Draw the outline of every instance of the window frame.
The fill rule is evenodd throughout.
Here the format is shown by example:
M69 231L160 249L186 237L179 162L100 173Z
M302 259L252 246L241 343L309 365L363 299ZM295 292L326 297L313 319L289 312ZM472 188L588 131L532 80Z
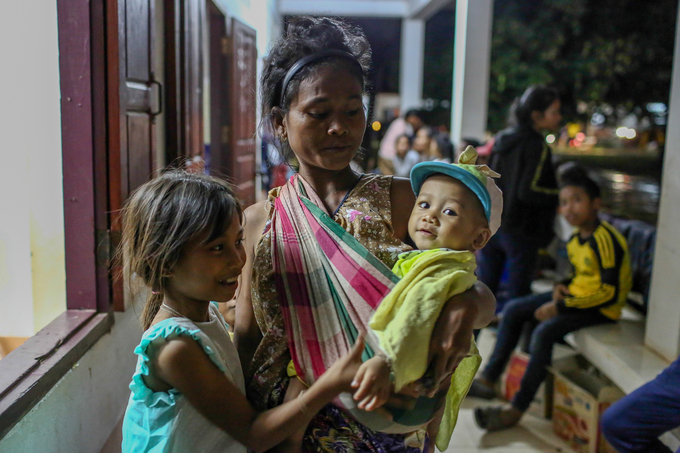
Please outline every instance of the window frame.
M57 1L61 109L66 285L67 310L0 361L0 440L4 437L49 391L105 333L109 332L114 322L109 268L112 246L110 239L107 152L107 41L106 14L116 0L91 0L87 2Z

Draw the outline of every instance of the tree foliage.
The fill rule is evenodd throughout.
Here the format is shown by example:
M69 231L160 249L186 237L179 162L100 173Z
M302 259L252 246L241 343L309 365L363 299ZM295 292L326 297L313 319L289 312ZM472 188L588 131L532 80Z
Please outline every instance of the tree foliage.
M504 126L509 105L529 84L542 83L551 85L562 91L567 115L575 115L575 103L580 100L591 106L605 104L630 110L650 102L668 102L669 95L677 9L677 0L496 0L493 29L489 99L489 130L498 130Z

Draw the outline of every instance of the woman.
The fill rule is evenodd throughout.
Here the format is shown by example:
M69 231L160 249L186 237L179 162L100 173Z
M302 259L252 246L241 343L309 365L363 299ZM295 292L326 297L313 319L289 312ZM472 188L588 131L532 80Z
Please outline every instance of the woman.
M509 275L507 293L504 298L499 298L497 309L500 313L505 301L529 294L537 260L539 248L547 245L553 236L553 223L558 201L558 192L551 152L545 141L543 131L557 129L562 118L560 114L560 100L556 91L537 84L528 88L511 108L510 127L497 134L488 166L502 175L498 184L504 194L504 207L500 229L481 251L478 260L478 276L496 295L503 270L507 267Z
M296 304L322 286L338 289L336 285L320 279L318 269L307 269L307 262L319 259L326 263L334 258L312 256L308 246L320 248L315 237L298 237L286 230L287 222L300 220L294 204L304 198L314 204L302 206L306 213L313 211L331 223L358 250L369 250L364 258L381 266L392 266L400 252L411 249L406 243L407 221L414 202L409 180L377 175L360 175L350 169L350 162L360 146L367 124L362 99L370 57L370 47L362 32L334 19L322 18L299 18L289 24L286 33L273 47L265 62L261 78L262 128L276 137L275 145L288 157L296 157L300 171L281 189L273 189L268 200L252 206L245 213L247 259L237 299L236 342L248 384L248 396L256 407L272 407L282 403L289 380L287 368L292 358L299 375L302 370L307 336L319 326L296 314ZM430 350L435 369L435 382L444 382L469 350L472 328L486 325L493 313L494 299L487 287L479 284L466 293L449 301L438 322ZM368 429L331 403L315 417L308 428L303 445L304 451L409 451L403 435L382 434ZM289 285L294 270L301 274L298 284L313 283L304 291L292 291ZM306 246L307 253L294 255Z

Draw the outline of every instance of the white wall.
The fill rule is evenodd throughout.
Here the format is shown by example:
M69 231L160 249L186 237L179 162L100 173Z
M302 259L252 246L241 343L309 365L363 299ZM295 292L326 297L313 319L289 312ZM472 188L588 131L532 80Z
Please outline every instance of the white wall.
M133 351L142 334L136 313L130 308L125 313L115 313L115 323L110 333L103 336L54 387L0 442L0 453L35 452L68 453L95 453L99 452L123 414L130 394L128 386L135 367L136 360Z
M678 277L680 273L680 227L680 202L680 179L679 175L680 169L680 26L676 26L676 34L670 104L665 153L663 165L663 174L654 262L646 329L646 344L669 360L675 360L680 353L680 307L677 296L680 292ZM680 24L680 12L677 24Z
M0 179L0 300L0 336L30 337L65 310L65 287L60 102L56 2L47 0L29 2L3 2L0 17L0 54L2 61L0 76L0 152L3 164L3 173Z
M493 0L456 0L456 16L451 124L451 137L454 144L459 145L462 138L473 138L483 141L486 132L489 76L493 11Z

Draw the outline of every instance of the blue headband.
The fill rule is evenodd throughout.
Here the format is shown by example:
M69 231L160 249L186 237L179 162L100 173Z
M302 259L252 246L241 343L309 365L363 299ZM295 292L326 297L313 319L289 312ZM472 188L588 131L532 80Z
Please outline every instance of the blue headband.
M330 49L311 54L304 57L295 62L287 72L282 85L279 106L283 108L283 103L287 87L294 76L305 66L311 62L328 57L340 57L352 60L360 67L363 74L363 69L355 56L348 52L335 49Z

